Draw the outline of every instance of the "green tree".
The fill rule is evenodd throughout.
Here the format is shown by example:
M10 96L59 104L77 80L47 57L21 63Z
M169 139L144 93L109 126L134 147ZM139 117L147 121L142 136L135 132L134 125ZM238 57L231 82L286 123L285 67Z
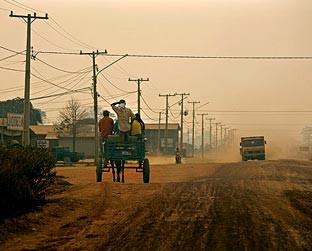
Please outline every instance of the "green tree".
M23 114L24 112L24 99L18 97L13 99L4 101L0 101L0 117L7 117L7 113L12 113ZM30 125L35 125L42 124L42 118L41 114L45 113L39 109L34 108L32 104L30 102Z
M76 149L76 143L77 129L79 124L77 122L87 117L87 113L86 109L82 107L81 103L80 103L76 100L72 98L71 99L63 109L59 112L58 119L58 123L57 128L60 130L68 130L69 132L72 136L73 141L72 142L73 151L77 150Z

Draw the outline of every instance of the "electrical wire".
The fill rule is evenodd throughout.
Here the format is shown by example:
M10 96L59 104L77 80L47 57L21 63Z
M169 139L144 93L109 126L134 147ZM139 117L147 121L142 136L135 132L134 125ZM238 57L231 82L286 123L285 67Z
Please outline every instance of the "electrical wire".
M99 73L101 74L103 78L105 78L106 81L114 87L120 91L124 93L134 93L137 91L125 91L122 89L118 87L114 84L101 72Z
M82 88L74 90L73 90L66 92L55 94L42 96L40 97L31 98L30 100L35 100L49 98L51 97L62 96L74 93L83 91L91 88L87 87L84 87L86 88Z
M82 46L91 49L89 48L93 49L97 49L94 46L87 44L78 39L68 32L59 24L58 24L54 18L50 17L51 20L64 32L76 41L78 42L74 42L80 46L82 45Z
M50 81L49 81L46 79L41 78L36 75L32 73L30 74L35 77L36 77L36 78L41 80L52 85L61 89L67 90L68 91L72 91L70 89L63 87Z
M156 55L136 54L127 54L127 57L148 58L163 58L184 59L237 59L250 60L254 59L255 60L311 60L312 56L206 56L184 55ZM52 51L40 51L40 53L51 54L68 54L68 53ZM126 55L124 54L113 54L107 53L109 54L105 54L105 56L118 57ZM71 53L75 55L81 55L78 53Z
M147 58L165 58L186 59L234 59L255 60L304 60L311 60L312 56L205 56L185 55L157 55L137 54L128 54L128 57ZM122 54L107 54L107 56L111 56L116 57L122 56Z
M12 52L17 54L21 52L15 51L13 50L0 45L0 48L4 50Z
M19 72L24 72L26 71L22 70L11 68L4 67L0 66L0 69L12 71Z
M9 11L11 10L0 7L0 10Z
M33 33L36 34L36 35L50 44L60 49L66 50L67 51L71 51L71 49L67 48L64 47L57 44L53 42L48 39L47 39L40 34L33 28L31 28Z
M156 119L154 119L149 116L144 110L145 109L141 109L141 110L145 115L147 117L151 120L154 121L159 121Z
M142 95L141 93L141 97L143 101L150 111L151 111L158 114L158 112L151 108L145 100L143 96Z
M0 61L4 61L5 60L13 57L21 54L25 52L25 49L24 51L15 53L15 54L5 57L0 59Z
M14 0L11 0L11 1L16 3L17 4L22 6L26 8L28 8L28 10L37 11L37 12L46 13L40 10L36 9L35 9L31 7L26 5Z
M56 70L67 73L76 74L86 73L86 72L88 73L92 71L93 70L85 71L87 72L75 71L70 71L61 69L50 64L36 57L35 59L44 64Z
M27 9L18 5L11 2L7 0L2 0L14 6L24 10L29 11L29 9Z
M67 82L68 82L64 87L64 88L67 87L71 90L75 87L83 80L86 78L88 73L83 73L80 75L76 75L71 78L65 80L59 83L58 84L58 85L63 84ZM70 87L68 86L74 82L76 82L76 84ZM44 89L45 91L50 89L55 87L53 86L49 88L46 88ZM32 94L42 93L41 89L40 91L39 91L35 93ZM58 91L56 90L50 93L49 94L49 95L54 93ZM40 73L39 74L42 76Z

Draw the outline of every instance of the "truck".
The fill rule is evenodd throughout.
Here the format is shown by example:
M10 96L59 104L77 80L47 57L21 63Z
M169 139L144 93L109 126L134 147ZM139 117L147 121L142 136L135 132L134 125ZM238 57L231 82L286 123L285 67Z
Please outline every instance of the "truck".
M242 161L253 160L257 159L258 160L265 160L265 146L266 142L264 138L264 136L251 136L247 137L241 137L240 148L240 152L242 159Z
M54 155L56 162L59 161L63 161L65 165L66 164L77 162L85 157L83 153L75 152L71 152L69 148L70 147L61 147L57 146L59 147L52 147L52 154Z

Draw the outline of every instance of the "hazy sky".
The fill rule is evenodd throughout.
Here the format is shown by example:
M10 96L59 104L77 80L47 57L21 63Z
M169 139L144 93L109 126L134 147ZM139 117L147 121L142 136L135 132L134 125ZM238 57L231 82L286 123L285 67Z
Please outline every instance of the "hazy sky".
M90 52L95 49L106 50L112 54L213 56L312 56L311 16L312 0L190 0L186 1L158 0L82 0L78 1L42 0L22 1L0 0L0 46L16 51L25 51L26 39L26 25L21 19L9 17L9 10L13 10L15 14L30 14L36 11L39 16L48 13L50 20L37 20L32 23L32 45L35 51L52 52ZM129 82L128 78L150 78L149 82L142 83L142 94L152 111L142 102L143 110L148 116L141 114L146 122L157 122L158 112L165 107L165 100L157 95L179 92L191 93L187 101L200 101L199 107L207 102L211 103L200 108L196 113L206 112L229 127L239 129L241 135L262 133L289 139L290 136L298 136L302 127L311 123L312 112L290 113L289 111L312 111L312 60L271 60L207 59L147 58L128 57L103 72L105 76L99 75L98 91L109 102L125 97L129 106L135 111L137 95L120 91L134 92L138 86L133 82ZM92 86L92 74L71 74L54 69L37 60L31 62L33 74L66 88L75 89ZM61 69L73 72L92 66L91 58L87 56L45 54L40 52L37 57L44 62ZM0 69L1 82L0 91L2 101L18 96L23 97L24 73ZM55 121L58 112L71 97L67 96L33 101L34 106L47 112L49 122ZM39 97L64 92L64 90L43 82L33 76L31 80L31 98ZM16 56L0 62L0 67L24 70L25 56ZM92 106L93 101L91 93L74 94L85 106ZM118 58L98 56L96 60L100 69ZM179 105L174 105L170 114L170 122L179 122ZM249 110L266 111L288 111L284 113L242 113ZM0 48L0 59L14 54ZM107 107L107 102L99 98L101 108ZM197 117L196 129L200 132L201 120ZM171 97L169 103L173 104L178 101L179 97ZM186 116L186 126L190 127L191 116ZM191 106L186 101L186 109L191 110Z

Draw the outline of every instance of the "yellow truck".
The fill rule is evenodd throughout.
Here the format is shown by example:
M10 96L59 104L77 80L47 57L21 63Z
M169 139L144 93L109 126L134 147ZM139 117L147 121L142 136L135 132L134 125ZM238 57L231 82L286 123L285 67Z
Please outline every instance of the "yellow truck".
M264 136L253 136L249 137L241 137L240 148L240 153L242 157L242 161L246 161L250 159L252 160L256 159L261 160L265 160L265 147L266 141L264 140Z

